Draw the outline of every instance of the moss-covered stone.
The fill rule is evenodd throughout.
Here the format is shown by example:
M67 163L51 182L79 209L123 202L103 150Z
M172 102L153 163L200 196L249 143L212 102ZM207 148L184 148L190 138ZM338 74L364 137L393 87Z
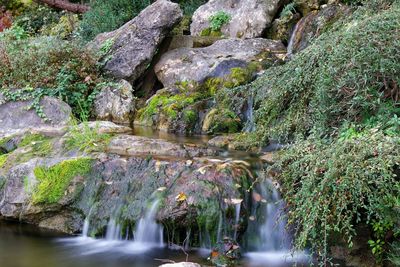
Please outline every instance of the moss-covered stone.
M229 110L225 109L212 109L206 116L204 120L202 128L203 132L212 134L217 133L234 133L239 131L241 127L241 123L240 118L238 118L236 114Z
M207 37L207 36L214 37L222 37L223 35L223 33L219 30L213 30L210 28L206 28L201 31L200 36Z
M45 203L49 204L58 202L64 195L64 193L73 178L79 175L85 175L89 173L92 167L93 160L90 158L78 158L61 162L49 168L45 167L36 167L34 170L34 174L38 180L38 184L34 191L32 198L34 203Z

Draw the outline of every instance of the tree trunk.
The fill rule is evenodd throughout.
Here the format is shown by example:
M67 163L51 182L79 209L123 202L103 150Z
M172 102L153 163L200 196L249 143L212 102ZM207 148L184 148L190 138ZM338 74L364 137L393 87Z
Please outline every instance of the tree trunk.
M34 0L37 2L41 4L46 4L51 7L60 9L68 11L75 13L84 13L88 11L89 10L89 6L82 4L80 4L72 3L67 0Z

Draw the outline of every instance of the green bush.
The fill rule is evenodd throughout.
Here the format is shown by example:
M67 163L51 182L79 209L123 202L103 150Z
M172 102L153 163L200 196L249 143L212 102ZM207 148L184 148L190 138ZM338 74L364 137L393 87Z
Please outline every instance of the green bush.
M207 2L207 0L179 0L177 1L173 1L179 3L183 11L184 15L190 16L194 15L193 14L199 7Z
M59 19L64 14L46 6L33 3L27 6L22 13L14 20L14 25L22 28L27 33L32 35L36 34L40 34L43 28L49 25L58 23Z
M399 211L400 181L398 175L400 171L400 136L387 136L377 129L373 129L331 141L311 138L306 141L299 142L279 154L278 161L274 166L278 171L277 179L282 182L283 189L288 210L288 222L295 227L296 236L295 241L296 248L301 249L310 246L324 262L328 256L328 249L333 236L341 236L351 248L353 239L356 234L356 225L362 224L371 226L374 233L370 241L372 251L378 258L382 258L390 238L388 234L393 231L399 233L400 215Z
M0 78L1 90L18 88L19 91L8 91L7 95L9 96L10 100L21 100L20 97L29 98L39 98L44 95L50 95L58 97L67 102L73 109L78 118L83 114L89 115L97 86L104 81L98 69L96 56L87 51L77 43L73 41L64 41L54 37L46 37L28 38L24 31L19 28L14 27L0 35Z
M313 133L319 137L336 135L345 121L356 124L362 128L364 123L386 124L388 119L400 117L398 105L400 81L400 43L398 39L400 18L399 14L400 8L398 2L391 5L382 5L384 9L378 10L376 4L372 7L359 7L355 13L335 23L330 31L323 34L317 39L305 50L295 55L293 59L284 65L268 69L263 76L240 90L255 94L255 112L258 140L249 140L249 145L264 145L270 138L285 141L291 140L297 136L307 136Z
M79 34L85 40L90 40L100 33L112 31L116 29L139 14L141 10L148 6L152 2L149 0L97 0L92 3L90 11L86 12L81 23Z

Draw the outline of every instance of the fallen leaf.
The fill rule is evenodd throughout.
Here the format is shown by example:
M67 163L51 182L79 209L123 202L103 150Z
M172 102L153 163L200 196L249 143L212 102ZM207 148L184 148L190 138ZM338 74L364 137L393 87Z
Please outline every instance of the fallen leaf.
M182 192L181 192L176 196L175 200L176 198L176 201L181 202L185 201L187 198L186 194Z

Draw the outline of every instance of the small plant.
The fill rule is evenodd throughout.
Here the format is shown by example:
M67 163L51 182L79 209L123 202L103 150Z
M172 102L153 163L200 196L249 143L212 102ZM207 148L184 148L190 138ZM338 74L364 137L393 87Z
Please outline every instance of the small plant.
M296 9L296 3L292 3L285 5L285 6L282 10L280 14L280 18L289 17L293 15L297 12Z
M77 149L84 152L90 152L102 150L109 142L112 136L112 135L99 132L99 126L95 124L95 127L91 127L88 122L84 122L78 125L75 121L73 126L72 126L69 133L66 138L65 145L66 149Z
M210 17L209 19L211 31L220 31L222 27L223 26L228 23L231 19L231 16L227 13L223 11L220 11Z

